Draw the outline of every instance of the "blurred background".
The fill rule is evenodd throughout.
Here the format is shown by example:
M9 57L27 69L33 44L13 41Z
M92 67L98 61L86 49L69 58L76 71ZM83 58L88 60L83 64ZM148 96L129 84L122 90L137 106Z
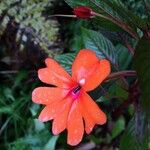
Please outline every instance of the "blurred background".
M72 15L72 9L64 0L1 0L0 3L0 150L51 150L58 149L65 150L69 149L82 150L93 150L97 149L106 150L117 150L122 140L130 140L128 137L122 139L123 133L134 113L133 105L129 105L129 107L120 107L117 111L113 111L130 95L127 91L121 88L120 84L112 84L115 82L105 84L105 89L98 89L90 93L107 113L108 119L107 124L100 126L96 126L92 134L84 136L84 138L81 144L75 147L68 146L66 143L66 132L64 132L58 136L53 136L51 132L51 122L46 123L42 123L37 120L39 113L42 109L42 106L34 104L31 100L31 94L33 89L42 84L37 77L37 70L42 67L44 67L44 59L48 57L56 58L65 68L70 73L70 67L74 58L74 53L84 47L85 42L83 34L81 34L82 27L93 29L101 32L115 45L116 49L122 49L122 51L117 54L122 56L120 61L123 65L119 69L127 69L131 67L131 56L124 43L125 38L131 39L130 43L134 46L136 42L132 39L127 34L120 30L116 30L115 26L103 22L99 23L99 20L82 20L74 18L60 17L52 16L55 14L61 14ZM142 0L127 0L122 2L127 8L140 16L144 19L145 8ZM107 96L99 98L105 92ZM124 149L128 149L127 145L125 145ZM129 82L135 80L131 78ZM119 96L119 100L115 99ZM101 26L97 26L98 23ZM124 109L123 113L121 109Z

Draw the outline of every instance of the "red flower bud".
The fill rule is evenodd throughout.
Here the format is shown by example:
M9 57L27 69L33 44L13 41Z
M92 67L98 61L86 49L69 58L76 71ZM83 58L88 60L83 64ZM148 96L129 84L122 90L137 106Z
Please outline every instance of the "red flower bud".
M90 18L94 16L93 13L92 9L86 6L81 6L74 8L73 13L79 18L86 19Z

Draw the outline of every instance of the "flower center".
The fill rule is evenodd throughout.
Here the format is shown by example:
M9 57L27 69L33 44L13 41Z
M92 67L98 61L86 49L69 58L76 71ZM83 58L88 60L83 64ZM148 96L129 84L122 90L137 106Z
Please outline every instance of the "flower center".
M71 93L73 100L79 99L78 98L81 92L81 87L82 86L78 85L71 90Z
M77 92L78 94L81 88L81 86L79 85L72 90L73 94L75 94L76 96Z

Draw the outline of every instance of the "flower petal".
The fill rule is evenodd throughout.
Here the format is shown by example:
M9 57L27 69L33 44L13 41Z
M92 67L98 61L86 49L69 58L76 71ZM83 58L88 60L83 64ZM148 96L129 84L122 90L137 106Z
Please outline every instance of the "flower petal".
M62 99L67 95L69 91L68 90L60 89L62 88L52 87L39 87L35 89L34 90L32 93L32 101L39 104L46 104L46 105L50 104L55 101L58 101Z
M95 88L107 77L110 72L110 65L108 61L104 59L103 60L99 60L94 52L90 50L86 49L84 49L79 52L73 64L72 69L72 75L74 80L75 80L87 91L93 90Z
M54 119L52 127L52 131L54 135L58 135L60 133L64 130L65 130L65 129L67 126L67 121L69 112L71 107L72 101L72 100L68 98L68 99L65 100L67 101L66 104L65 109L63 110L64 111L58 114L57 115Z
M64 99L59 101L54 102L49 105L45 106L45 107L41 112L39 116L39 119L41 122L45 122L55 118L55 117L65 109L66 104L66 100Z
M85 124L85 130L87 134L91 133L91 131L92 131L95 124L94 120L93 119L86 109L82 100L81 98L79 102L80 104L80 111L84 120Z
M84 93L81 95L81 97L82 103L85 108L90 115L93 119L95 123L102 125L105 124L107 119L106 120L106 116L105 114L98 106L92 99L88 94Z
M105 60L107 59L104 59L100 60L95 70L90 76L91 77L87 78L87 80L85 84L84 86L83 84L83 89L86 91L90 91L97 87L97 86L101 84L101 83L110 73L110 65L109 61Z
M89 71L94 67L92 66L96 66L94 65L99 62L99 59L98 59L93 51L86 49L82 49L84 50L80 50L80 51L76 57L73 63L72 68L72 76L75 80L79 82L82 78L85 78L86 80L87 76L89 76Z
M46 68L39 69L38 72L38 76L41 81L45 83L55 85L62 88L68 88L72 85L69 84L72 84L72 81L70 76L56 61L52 59L48 58L45 61L45 62L47 66Z
M68 134L67 143L73 146L77 145L78 144L79 144L82 139L84 133L84 129L83 120L80 112L78 100L75 100L72 105L68 118L67 126Z

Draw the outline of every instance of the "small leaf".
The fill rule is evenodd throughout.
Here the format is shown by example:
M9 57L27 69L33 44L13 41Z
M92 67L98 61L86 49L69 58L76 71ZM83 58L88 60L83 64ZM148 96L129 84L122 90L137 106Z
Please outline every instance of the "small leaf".
M109 89L109 95L113 97L111 98L116 97L118 97L120 99L125 99L123 100L127 99L128 95L128 92L124 89L122 87L119 82L116 82L110 86Z
M62 66L63 67L64 67L67 72L71 74L71 70L72 62L73 62L75 58L75 54L73 53L66 53L68 54L64 54L56 56L55 58Z
M125 121L123 117L122 117L118 119L115 123L112 130L112 139L116 138L125 128Z
M53 136L48 142L43 149L44 150L55 150L56 143L57 141L59 136Z
M120 44L116 44L118 45L114 48L116 48L116 52L118 56L119 70L124 70L128 69L128 68L131 63L132 56L127 49L127 48Z
M20 70L16 76L15 81L14 79L15 82L13 86L13 88L17 87L17 86L21 85L22 80L26 78L28 76L28 72L24 70L21 70L21 72Z
M36 131L40 131L44 129L45 128L44 123L39 121L38 119L34 119L35 129Z

